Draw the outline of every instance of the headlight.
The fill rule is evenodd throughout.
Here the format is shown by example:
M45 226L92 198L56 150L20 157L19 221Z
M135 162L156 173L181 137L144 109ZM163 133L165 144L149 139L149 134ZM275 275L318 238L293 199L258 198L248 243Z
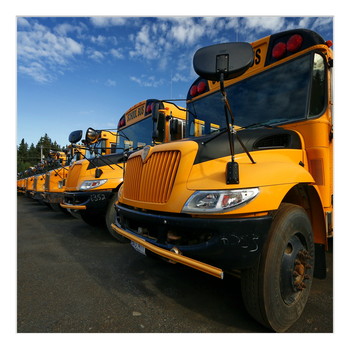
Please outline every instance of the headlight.
M85 181L81 184L80 189L81 190L89 190L100 186L106 183L107 181L107 179L102 179L104 180L91 180Z
M259 192L259 188L251 188L249 189L230 190L214 191L197 191L188 199L183 208L181 212L192 213L218 213L227 211L248 203L251 200L257 196Z

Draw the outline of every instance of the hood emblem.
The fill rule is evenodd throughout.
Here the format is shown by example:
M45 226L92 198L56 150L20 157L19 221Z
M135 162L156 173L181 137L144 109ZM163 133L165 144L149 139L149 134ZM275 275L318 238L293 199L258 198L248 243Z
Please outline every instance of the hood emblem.
M152 147L148 145L144 147L141 154L142 161L145 162L149 154L151 148Z

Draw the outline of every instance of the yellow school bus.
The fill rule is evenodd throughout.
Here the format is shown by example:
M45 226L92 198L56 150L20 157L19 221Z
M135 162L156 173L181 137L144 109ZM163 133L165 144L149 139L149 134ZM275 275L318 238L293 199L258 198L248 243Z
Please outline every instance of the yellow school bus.
M233 271L240 273L243 298L248 311L258 322L278 332L286 331L300 316L307 301L313 277L325 278L326 269L325 252L328 248L328 240L332 236L333 190L332 123L333 115L332 78L333 56L330 43L313 31L298 29L274 34L252 43L231 43L214 45L198 50L193 59L194 68L199 77L188 91L186 140L156 146L132 154L127 161L123 187L119 191L116 223L111 226L115 232L131 240L133 247L146 255L150 252L173 262L181 263L219 278Z
M71 164L78 160L83 159L86 151L85 146L81 145L75 145L75 148L70 145L62 152L51 152L51 163L49 168L45 175L45 181L43 197L43 201L55 211L67 211L61 207L60 204L63 200L64 193L65 187L65 183L68 173L69 168Z
M123 180L124 162L127 154L150 144L156 144L178 139L183 137L186 115L185 111L173 104L159 101L154 99L150 99L141 102L130 108L119 120L117 133L114 133L115 143L108 153L76 162L70 169L68 173L62 207L79 214L84 221L91 225L104 224L112 235L120 240L125 241L120 235L116 235L110 226L115 220L115 211L113 206L116 200L118 190ZM85 141L91 140L94 131L88 130ZM109 150L104 145L103 150ZM101 136L106 132L100 132ZM101 146L95 149L101 149Z

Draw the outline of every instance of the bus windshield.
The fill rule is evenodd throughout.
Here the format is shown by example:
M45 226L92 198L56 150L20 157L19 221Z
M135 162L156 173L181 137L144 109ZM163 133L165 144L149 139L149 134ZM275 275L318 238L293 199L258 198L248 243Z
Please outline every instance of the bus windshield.
M146 146L152 144L152 138L153 122L151 116L145 119L124 128L118 131L117 152L119 152L122 150L132 150Z
M312 100L314 87L315 75L313 68L316 64L315 60L322 61L322 55L316 54L308 54L266 71L241 81L226 88L227 96L233 112L235 126L242 127L263 124L284 124L304 119L309 115L310 116L320 113L317 109L323 109L324 103L316 102L321 106L309 108L309 101ZM190 111L188 118L187 135L195 136L195 127L202 129L199 134L207 134L226 127L224 105L220 90L193 102L189 102L187 107ZM318 74L317 85L324 84L325 77L321 75L321 79Z

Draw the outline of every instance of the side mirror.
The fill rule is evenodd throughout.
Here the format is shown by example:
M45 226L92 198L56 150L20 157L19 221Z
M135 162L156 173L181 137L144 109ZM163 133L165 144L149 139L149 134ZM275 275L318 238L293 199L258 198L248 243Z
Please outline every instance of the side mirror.
M72 132L71 132L69 136L69 142L72 143L76 143L80 141L82 137L82 130L77 130Z
M158 126L159 118L159 113L160 103L157 101L156 100L153 104L152 109L152 115L153 127L152 138L153 140L157 140L159 136Z
M97 142L99 138L100 134L100 132L99 131L92 128L88 128L86 132L85 139L88 144L93 144Z
M223 75L223 80L228 80L242 75L247 69L253 65L254 59L254 52L252 47L249 43L239 42L228 43L213 45L199 49L195 54L193 60L193 65L194 69L199 76L205 79L215 81L220 81Z
M179 123L178 119L171 119L170 122L170 133L172 136L177 134L178 130L178 127Z

